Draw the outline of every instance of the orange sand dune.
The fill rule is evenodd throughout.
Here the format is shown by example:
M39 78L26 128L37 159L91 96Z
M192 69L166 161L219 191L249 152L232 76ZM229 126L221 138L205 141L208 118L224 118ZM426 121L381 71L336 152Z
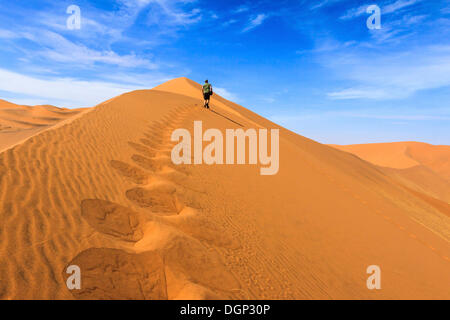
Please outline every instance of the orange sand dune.
M402 298L449 299L450 225L447 207L412 193L375 166L352 155L318 143L288 131L244 108L215 95L212 100L212 111L202 109L197 85L184 77L154 89L128 93L100 105L63 126L43 132L0 154L0 298L5 299L215 299L389 299ZM193 134L194 120L202 120L204 129L212 128L225 129L262 127L280 129L280 169L277 175L261 176L257 165L173 165L169 156L173 145L169 138L175 128L186 128ZM66 286L66 268L72 265L80 266L82 274L82 289L70 291ZM368 291L366 268L377 264L381 269L381 290Z
M380 169L388 175L398 180L402 184L409 188L443 201L450 203L450 182L439 175L426 166L421 165L405 169L396 169L384 167Z
M365 160L382 167L381 169L387 174L393 177L408 187L436 198L444 201L450 203L450 146L437 146L424 143L412 142L398 142L396 143L381 143L357 145L348 145L344 146L332 145L335 148L352 153Z
M27 106L17 105L0 99L0 152L42 131L50 128L87 110L86 108L82 109L68 109L45 105L39 106Z
M341 150L352 153L365 160L380 166L401 169L409 168L421 164L414 159L408 156L408 145L405 143L376 143L372 144L364 144L340 146L338 145L330 145Z
M380 166L401 169L410 168L419 165L426 166L446 179L450 181L450 146L442 145L438 146L425 143L413 142L397 142L393 143L378 143L340 146L338 145L331 145L334 147L354 154L365 160Z

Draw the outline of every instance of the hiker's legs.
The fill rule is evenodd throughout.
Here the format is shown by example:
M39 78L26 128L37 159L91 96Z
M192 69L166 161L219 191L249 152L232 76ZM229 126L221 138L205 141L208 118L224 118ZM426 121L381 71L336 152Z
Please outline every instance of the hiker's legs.
M210 94L205 93L203 94L204 96L204 106L205 108L209 108L210 96Z
M209 108L209 103L210 99L209 95L205 94L204 95L204 106L205 108Z

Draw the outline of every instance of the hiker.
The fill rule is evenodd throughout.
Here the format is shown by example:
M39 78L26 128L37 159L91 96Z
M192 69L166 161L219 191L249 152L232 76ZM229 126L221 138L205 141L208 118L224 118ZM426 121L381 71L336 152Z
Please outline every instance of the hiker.
M205 108L209 109L210 96L213 95L213 91L212 86L208 81L209 80L205 80L205 84L203 86L204 105Z

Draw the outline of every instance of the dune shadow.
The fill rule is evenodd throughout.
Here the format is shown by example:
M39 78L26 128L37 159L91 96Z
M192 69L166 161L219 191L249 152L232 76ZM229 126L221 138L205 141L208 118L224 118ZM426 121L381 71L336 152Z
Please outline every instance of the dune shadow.
M233 123L238 125L242 127L244 127L243 125L223 115L211 109L210 110L210 111L228 120L229 121L233 122Z

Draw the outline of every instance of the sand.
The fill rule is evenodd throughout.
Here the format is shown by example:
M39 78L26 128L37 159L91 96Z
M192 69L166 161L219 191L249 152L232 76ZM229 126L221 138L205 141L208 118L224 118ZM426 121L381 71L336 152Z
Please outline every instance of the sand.
M352 153L365 160L380 166L400 169L404 169L422 165L431 169L446 179L450 181L450 146L442 145L434 145L418 142L396 142L394 143L377 143L341 146L335 145L331 145L339 149Z
M62 124L89 110L89 108L72 109L60 108L48 105L30 106L17 105L0 99L0 152L12 147L17 144L22 142L42 131L50 129Z
M185 78L178 78L153 90L136 91L111 99L63 125L40 133L0 154L0 298L5 299L398 299L450 299L450 263L450 223L447 207L416 194L375 166L352 155L318 143L288 131L244 108L215 95L212 99L212 111L203 110L199 85ZM204 128L280 128L280 170L276 176L260 176L259 166L249 165L172 165L170 158L172 130L179 128L192 130L194 120L202 120ZM82 289L70 291L66 286L66 267L77 264L82 270ZM368 265L378 265L381 269L381 290L367 290Z
M381 170L407 187L424 194L445 202L450 203L450 146L439 146L416 142L397 142L395 143L382 143L351 145L342 146L332 145L334 147L341 150L349 152L380 167Z

